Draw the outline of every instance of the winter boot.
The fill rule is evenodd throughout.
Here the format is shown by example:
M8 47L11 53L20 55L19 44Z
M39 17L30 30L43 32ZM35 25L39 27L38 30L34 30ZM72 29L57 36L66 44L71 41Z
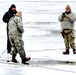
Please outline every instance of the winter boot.
M28 57L24 58L26 59L22 59L22 63L25 64L27 64L25 63L31 59L32 58Z
M9 53L7 53L7 62L10 62L12 57L13 56Z
M19 63L18 62L15 58L16 57L12 56L12 60L11 61L15 63Z
M76 54L76 50L74 48L73 50L73 54Z
M65 55L69 54L69 49L66 49L65 53L64 51L63 54Z

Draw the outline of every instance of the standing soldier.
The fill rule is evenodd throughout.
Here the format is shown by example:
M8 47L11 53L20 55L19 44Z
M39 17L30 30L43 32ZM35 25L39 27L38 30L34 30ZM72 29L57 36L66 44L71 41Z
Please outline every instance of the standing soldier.
M30 60L30 57L26 57L25 51L24 48L24 43L22 39L22 35L24 31L23 27L22 18L21 19L22 13L21 12L17 12L15 16L12 17L9 21L8 25L9 27L8 26L9 30L9 37L11 44L12 49L11 47L12 53L12 62L13 62L17 63L16 56L18 52L20 56L23 64L25 64L27 63L25 62Z
M62 53L66 55L66 54L70 54L69 53L70 46L73 50L73 54L76 54L75 45L75 41L74 28L74 24L76 20L76 16L75 13L72 12L70 6L71 5L67 5L65 9L65 12L62 13L58 18L58 19L61 23L62 33L62 37L63 35L65 45L66 51Z

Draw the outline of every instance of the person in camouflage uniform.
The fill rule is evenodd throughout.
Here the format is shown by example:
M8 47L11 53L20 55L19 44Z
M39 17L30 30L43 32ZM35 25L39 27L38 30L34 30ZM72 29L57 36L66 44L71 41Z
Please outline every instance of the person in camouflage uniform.
M12 17L9 21L8 25L9 33L9 37L11 44L12 48L11 46L12 54L12 62L18 63L17 62L19 61L16 60L16 56L18 52L20 56L23 64L25 64L27 60L28 62L30 59L30 57L25 58L27 57L26 56L24 49L24 43L22 39L22 35L24 31L23 27L22 18L21 17L22 13L21 12L17 12L15 16Z
M71 5L66 5L65 12L62 13L58 18L58 19L61 23L62 32L62 36L63 36L66 50L66 51L62 53L64 54L69 54L69 52L70 46L73 50L73 54L76 54L75 45L75 41L74 28L74 24L76 20L76 16L75 13L72 12L70 6Z

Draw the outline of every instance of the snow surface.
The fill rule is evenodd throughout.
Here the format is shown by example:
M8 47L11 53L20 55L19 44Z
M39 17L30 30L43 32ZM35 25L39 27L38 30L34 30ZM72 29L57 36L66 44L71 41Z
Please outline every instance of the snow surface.
M60 33L61 31L60 23L58 21L58 17L62 11L63 13L65 9L65 6L68 4L70 4L73 11L76 12L76 1L74 0L0 0L0 10L1 8L0 15L0 49L1 47L0 54L0 75L33 75L49 75L68 74L76 75L76 55L74 54L73 53L71 48L70 50L70 54L68 55L63 55L62 52L65 51L64 41ZM11 62L9 63L6 62L7 58L6 48L7 44L6 28L6 24L4 22L3 24L2 18L3 14L7 11L11 4L13 4L13 2L16 6L18 11L22 11L23 15L22 14L24 29L25 29L25 33L23 35L23 39L25 44L24 45L26 53L26 55L31 57L31 60L28 62L30 63L29 65L25 65L21 64L21 60L18 54L17 56L17 60L20 62L17 64ZM76 34L76 24L75 26L75 36Z

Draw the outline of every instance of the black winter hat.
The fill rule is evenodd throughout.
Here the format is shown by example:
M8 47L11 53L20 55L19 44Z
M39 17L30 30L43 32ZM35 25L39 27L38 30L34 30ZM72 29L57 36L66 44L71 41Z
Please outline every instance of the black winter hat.
M15 8L17 7L13 4L12 3L11 8Z

